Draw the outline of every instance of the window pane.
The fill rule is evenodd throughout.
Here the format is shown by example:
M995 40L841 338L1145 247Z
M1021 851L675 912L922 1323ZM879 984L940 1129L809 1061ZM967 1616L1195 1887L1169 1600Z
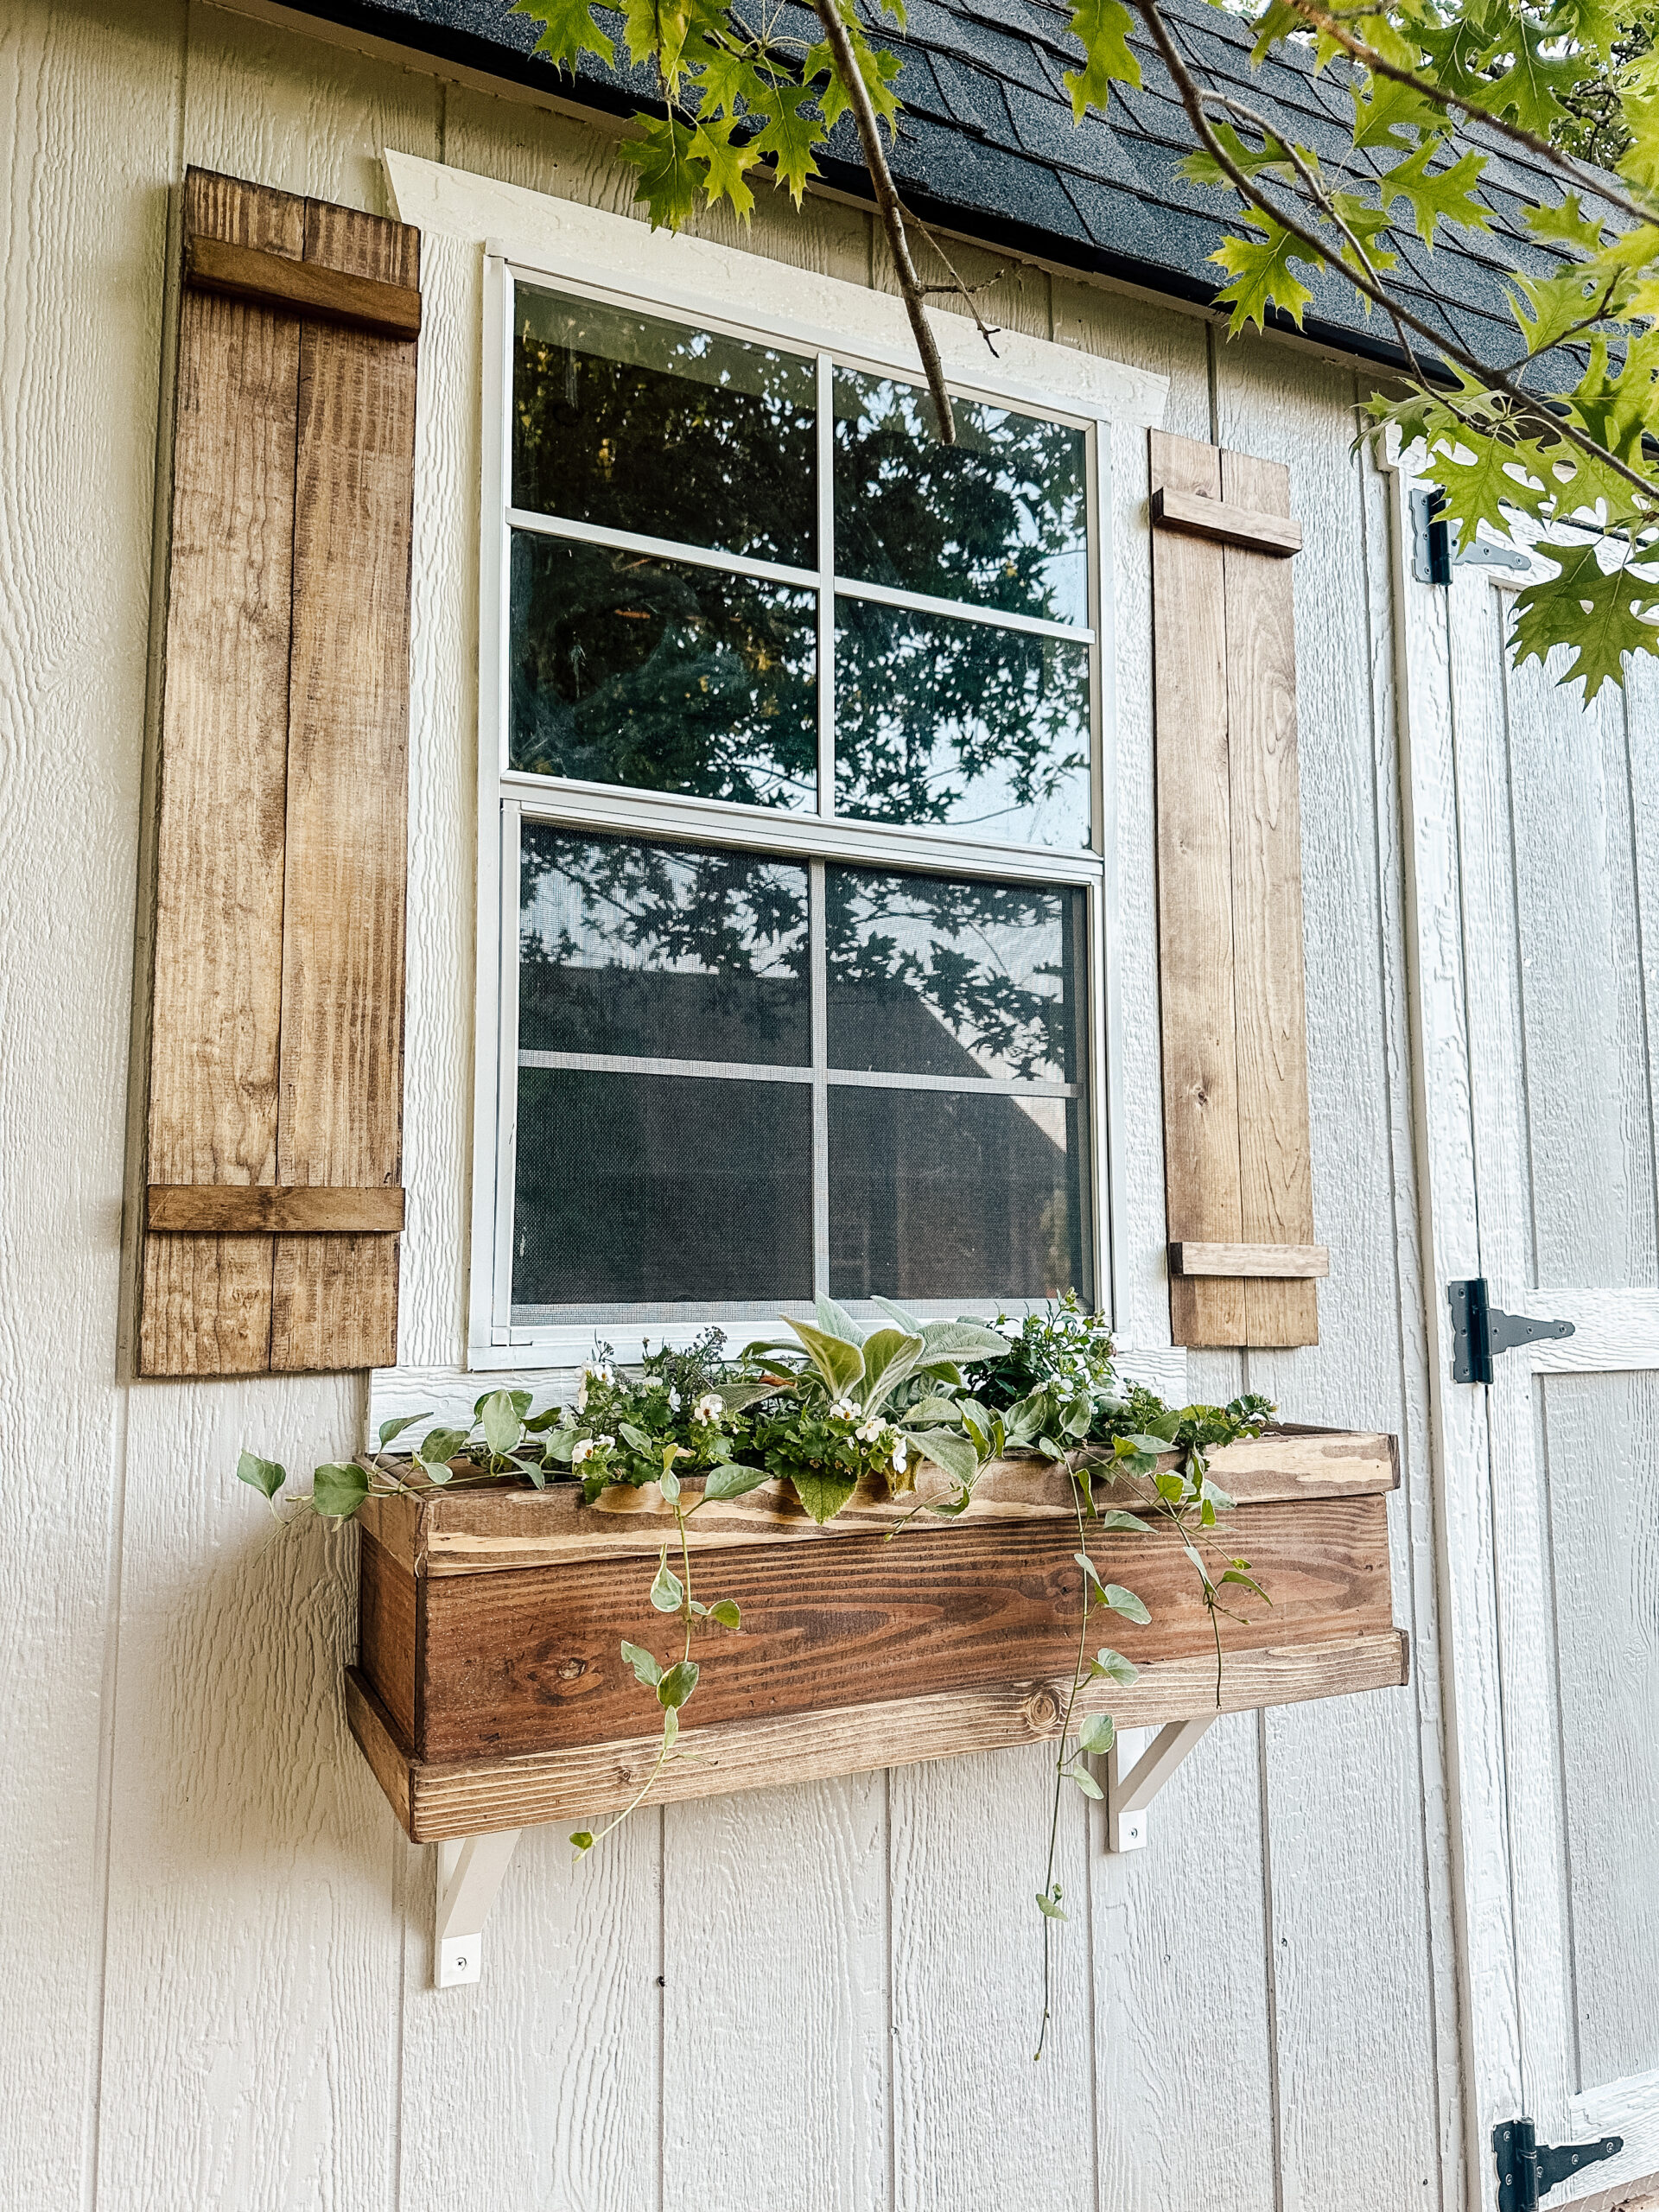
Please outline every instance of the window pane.
M809 809L816 804L816 596L715 571L519 533L512 541L510 762L516 770L742 803Z
M826 872L829 1065L833 1068L1064 1082L1076 1081L1082 893L830 868Z
M804 1067L810 1061L807 868L734 853L568 835L527 822L521 831L519 1049Z
M938 440L931 403L914 385L836 369L835 519L836 571L842 575L1082 626L1088 622L1084 435L1077 429L969 401L954 402L957 443L945 448Z
M520 286L516 294L512 468L513 505L596 524L801 567L816 566L815 367L810 359L643 315Z
M812 1296L810 1084L625 1076L520 1069L512 1292L514 1310L575 1305L696 1305L715 1300L801 1300Z
M1058 846L1087 846L1090 828L1088 648L1061 640L838 597L836 603L836 810L852 816L912 826L947 825L998 840Z
M1046 1297L1071 1287L1086 1292L1083 1275L1077 1102L832 1086L829 1095L831 1294L839 1299L1001 1299Z

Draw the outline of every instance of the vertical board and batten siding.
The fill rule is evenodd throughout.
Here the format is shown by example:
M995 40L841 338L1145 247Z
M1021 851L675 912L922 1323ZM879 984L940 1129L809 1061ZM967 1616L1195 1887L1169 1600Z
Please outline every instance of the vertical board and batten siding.
M430 1863L398 1834L341 1724L338 1675L353 1647L351 1541L309 1535L268 1549L258 1502L230 1472L247 1438L299 1465L347 1446L362 1416L359 1379L117 1384L114 1373L130 976L154 537L169 192L188 162L386 213L380 149L396 147L626 213L632 188L601 130L365 54L184 0L15 0L0 46L7 248L0 470L14 566L0 620L7 791L0 919L18 954L0 1000L4 1400L11 1432L52 1443L53 1498L11 1527L3 1573L12 1710L6 1783L17 1965L0 2069L13 2185L28 2202L147 2208L458 2208L869 2212L1027 2194L1061 2212L1455 2205L1455 2062L1409 1145L1385 572L1376 483L1348 455L1354 383L1345 372L1262 345L1210 347L1198 319L1021 269L1007 320L1171 378L1167 429L1287 462L1311 556L1298 562L1309 1031L1319 1231L1334 1252L1319 1350L1192 1357L1193 1395L1268 1387L1300 1417L1397 1428L1405 1446L1395 1573L1418 1657L1413 1691L1220 1723L1158 1801L1147 1852L1110 1859L1089 1808L1067 1807L1056 2031L1042 2069L1032 2069L1044 1754L1034 1749L652 1813L578 1872L556 1832L527 1837L495 1910L480 1986L429 1988ZM477 500L456 454L479 421L477 249L428 236L412 617L405 1357L450 1359L463 1312L471 1039L443 1010L468 1001L472 952L471 874ZM1124 1065L1130 1216L1161 1223L1146 440L1114 442ZM886 281L865 216L818 203L799 221L762 203L748 245L857 282ZM1127 1338L1167 1341L1167 1287L1156 1236L1128 1254Z

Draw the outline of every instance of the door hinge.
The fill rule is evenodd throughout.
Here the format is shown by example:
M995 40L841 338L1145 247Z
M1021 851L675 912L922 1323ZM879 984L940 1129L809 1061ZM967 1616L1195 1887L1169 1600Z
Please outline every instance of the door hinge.
M1419 582L1449 587L1454 566L1473 564L1527 572L1530 565L1524 554L1479 542L1454 551L1448 522L1440 515L1444 495L1438 490L1416 490L1409 495L1413 531L1413 574Z
M1534 2122L1523 2118L1494 2126L1492 2140L1497 2177L1497 2212L1537 2212L1542 2197L1581 2168L1616 2157L1624 2148L1622 2137L1608 2137L1595 2142L1555 2147L1537 2144Z
M1575 1333L1574 1325L1563 1319L1539 1319L1510 1314L1491 1305L1487 1281L1479 1277L1448 1283L1447 1294L1452 1314L1453 1382L1491 1385L1493 1380L1493 1359L1498 1354L1541 1339L1567 1338Z

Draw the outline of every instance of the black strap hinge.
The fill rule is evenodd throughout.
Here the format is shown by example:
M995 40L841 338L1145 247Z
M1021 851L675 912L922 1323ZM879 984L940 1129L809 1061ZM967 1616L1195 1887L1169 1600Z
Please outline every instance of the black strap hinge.
M1478 1277L1449 1283L1447 1294L1452 1318L1452 1381L1490 1385L1493 1380L1493 1359L1498 1354L1541 1339L1567 1338L1575 1333L1574 1324L1560 1319L1538 1319L1510 1314L1491 1305L1486 1279Z
M1497 2212L1537 2212L1542 2197L1581 2168L1617 2156L1624 2148L1622 2137L1608 2137L1595 2142L1557 2147L1538 2145L1533 2121L1523 2118L1495 2126L1492 2139L1497 2179Z

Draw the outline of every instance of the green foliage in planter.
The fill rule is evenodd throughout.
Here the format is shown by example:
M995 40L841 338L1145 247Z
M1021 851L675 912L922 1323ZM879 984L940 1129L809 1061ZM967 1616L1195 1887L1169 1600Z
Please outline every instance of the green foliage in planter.
M819 1300L815 1324L791 1320L793 1339L754 1342L728 1362L722 1332L710 1328L687 1348L663 1347L627 1371L603 1344L583 1370L575 1402L531 1415L530 1393L497 1389L478 1399L470 1427L428 1429L410 1466L390 1449L424 1414L383 1423L376 1451L353 1463L324 1463L283 1516L284 1467L245 1450L236 1470L283 1520L314 1515L340 1522L373 1496L421 1496L460 1477L513 1482L578 1479L588 1503L609 1487L657 1484L674 1517L675 1535L662 1548L649 1596L652 1608L677 1623L677 1649L666 1658L629 1642L620 1654L661 1714L658 1756L634 1797L599 1832L578 1831L570 1838L580 1856L613 1833L644 1802L681 1744L681 1715L700 1681L696 1638L741 1625L736 1602L696 1594L688 1527L696 1511L780 1478L820 1525L842 1509L861 1484L912 1496L924 1465L944 1474L891 1533L896 1536L922 1511L949 1519L966 1512L985 1464L1005 1454L1028 1454L1066 1469L1076 1518L1080 1585L1077 1646L1054 1761L1047 1868L1035 1899L1042 1917L1044 2005L1035 2056L1041 2057L1048 2027L1052 1933L1067 1917L1054 1871L1061 1806L1068 1783L1093 1799L1103 1794L1086 1762L1111 1750L1115 1723L1103 1712L1077 1719L1078 1698L1097 1682L1133 1683L1137 1669L1109 1645L1089 1656L1090 1626L1101 1611L1144 1624L1148 1609L1133 1590L1104 1580L1089 1552L1091 1529L1146 1535L1161 1524L1174 1534L1192 1566L1214 1628L1220 1703L1221 1625L1238 1590L1268 1602L1244 1560L1216 1554L1211 1533L1232 1502L1208 1474L1209 1450L1262 1432L1275 1408L1262 1396L1172 1409L1152 1390L1118 1377L1109 1327L1068 1293L1038 1313L996 1319L923 1320L880 1299L881 1323L867 1330L830 1300ZM1135 1510L1097 1505L1094 1484L1099 1477L1135 1485Z

